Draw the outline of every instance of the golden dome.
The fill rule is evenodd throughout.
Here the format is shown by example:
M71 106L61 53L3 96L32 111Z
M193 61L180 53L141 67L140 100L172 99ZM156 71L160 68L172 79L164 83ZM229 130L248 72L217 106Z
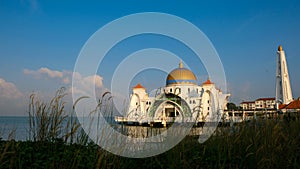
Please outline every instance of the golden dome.
M171 71L168 75L166 81L166 85L179 84L195 84L196 86L196 81L197 81L196 77L193 72L183 67L183 65L181 61L180 60L179 67Z
M282 45L280 45L279 44L278 51L282 51L283 49L282 50Z

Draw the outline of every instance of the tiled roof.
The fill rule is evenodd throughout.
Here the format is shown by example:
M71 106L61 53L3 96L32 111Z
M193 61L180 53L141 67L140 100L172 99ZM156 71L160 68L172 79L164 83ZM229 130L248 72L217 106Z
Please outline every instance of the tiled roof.
M275 100L275 98L259 98L255 101L262 101L260 100L264 101L271 100Z
M256 102L252 101L244 101L239 104L252 104L253 103L254 104Z
M284 104L279 104L279 108L278 106L279 109L283 109L288 105Z
M300 98L297 99L289 103L285 108L288 109L300 109Z
M207 81L202 84L204 85L206 85L215 84L211 82L209 78Z
M144 88L145 89L145 87L143 87L139 82L137 85L132 88Z

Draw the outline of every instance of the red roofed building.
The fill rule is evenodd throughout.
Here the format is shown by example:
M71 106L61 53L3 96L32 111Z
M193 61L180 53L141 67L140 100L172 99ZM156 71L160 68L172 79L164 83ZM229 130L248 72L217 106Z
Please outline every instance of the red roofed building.
M279 105L279 109L282 109L286 111L300 111L300 98L299 98L295 100L294 100L288 104L286 105L281 106L281 108Z

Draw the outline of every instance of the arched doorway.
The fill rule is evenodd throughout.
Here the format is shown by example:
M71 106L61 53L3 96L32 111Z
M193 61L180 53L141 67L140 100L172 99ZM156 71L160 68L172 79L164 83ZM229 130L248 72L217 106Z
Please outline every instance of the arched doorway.
M165 94L157 98L150 109L149 113L149 117L152 117L154 122L161 122L172 123L177 121L178 122L184 122L184 119L188 119L193 116L192 115L190 108L186 102L185 100L178 96L171 93L167 94Z

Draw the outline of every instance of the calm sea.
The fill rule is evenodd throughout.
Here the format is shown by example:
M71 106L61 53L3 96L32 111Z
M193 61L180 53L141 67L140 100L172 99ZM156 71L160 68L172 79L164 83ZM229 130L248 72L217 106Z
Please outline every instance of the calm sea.
M13 139L18 140L28 140L29 136L29 120L27 116L0 116L0 137L3 140ZM121 133L135 137L139 137L155 135L164 131L166 129L164 128L154 128L139 126L121 126L117 124L114 125L116 130L121 131L121 127L122 128L122 132ZM198 127L196 128L192 128L190 132L190 135L200 135L202 132L202 128Z
M29 135L28 133L29 125L29 121L27 116L0 116L0 137L4 140L10 139L21 140L25 140L27 139Z

